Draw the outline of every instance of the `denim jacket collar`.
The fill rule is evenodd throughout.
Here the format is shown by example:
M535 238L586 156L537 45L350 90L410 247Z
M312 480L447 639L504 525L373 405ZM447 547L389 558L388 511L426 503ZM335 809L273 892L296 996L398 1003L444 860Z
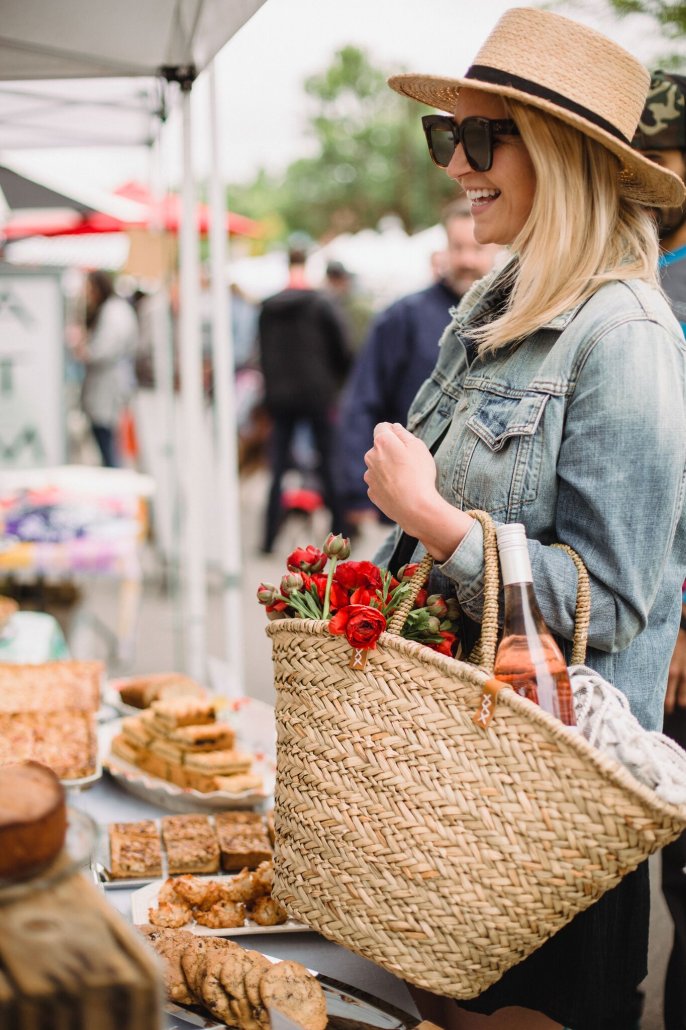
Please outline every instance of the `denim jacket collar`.
M505 264L497 268L475 283L465 295L459 305L451 308L452 326L466 327L475 315L480 320L494 305L490 298L501 294L500 279L504 287L517 261L517 256L513 254L508 259ZM584 303L580 302L555 316L539 328L563 331L573 319Z

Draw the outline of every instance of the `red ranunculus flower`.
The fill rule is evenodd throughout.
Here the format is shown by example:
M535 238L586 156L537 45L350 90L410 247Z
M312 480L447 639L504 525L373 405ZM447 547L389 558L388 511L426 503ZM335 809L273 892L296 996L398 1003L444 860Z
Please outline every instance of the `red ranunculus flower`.
M340 610L331 620L329 624L329 629L332 634L345 635L351 646L360 649L375 649L378 638L386 627L386 619L378 609L363 605L348 605Z
M350 603L348 591L334 581L332 583L329 602L331 611L336 611ZM326 589L327 577L325 574L316 574L311 577L312 581L316 587L319 600L323 603Z
M420 608L425 607L428 596L428 592L426 588L422 588L418 593L415 601L414 608Z
M373 595L371 591L365 587L357 587L350 596L349 603L352 605L370 605Z
M334 581L351 592L359 587L365 587L372 591L381 588L382 583L380 570L374 563L367 561L347 561L337 565L334 574Z
M398 571L398 577L401 582L404 581L410 580L418 568L420 563L409 563L401 567Z
M311 573L316 573L321 571L327 563L327 557L323 552L312 545L303 548L297 548L288 556L286 564L288 569L293 572L299 571Z
M440 634L443 639L442 643L439 644L433 643L430 646L439 653L452 657L455 642L457 638L456 634L446 631L442 631Z

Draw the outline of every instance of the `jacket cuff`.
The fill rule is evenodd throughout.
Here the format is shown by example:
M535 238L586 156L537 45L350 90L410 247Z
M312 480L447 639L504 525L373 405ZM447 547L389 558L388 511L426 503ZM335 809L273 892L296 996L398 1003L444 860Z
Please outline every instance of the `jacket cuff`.
M483 530L480 523L474 518L473 524L454 552L438 567L442 573L456 583L456 595L461 605L469 612L469 602L480 601L483 590Z

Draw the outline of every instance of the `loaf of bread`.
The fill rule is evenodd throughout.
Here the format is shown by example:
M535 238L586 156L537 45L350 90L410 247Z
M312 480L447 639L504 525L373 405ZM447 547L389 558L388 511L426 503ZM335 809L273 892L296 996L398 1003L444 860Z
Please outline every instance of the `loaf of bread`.
M23 879L32 876L53 862L64 846L67 822L64 789L51 769L32 761L0 767L0 878Z

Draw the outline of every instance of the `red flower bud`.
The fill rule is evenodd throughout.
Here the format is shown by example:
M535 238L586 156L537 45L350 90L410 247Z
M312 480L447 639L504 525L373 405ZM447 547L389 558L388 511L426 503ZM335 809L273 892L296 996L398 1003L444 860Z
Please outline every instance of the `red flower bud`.
M324 554L328 557L343 561L349 557L351 551L349 539L339 534L330 533L325 540L323 547Z
M431 615L435 616L442 620L448 615L448 606L444 597L439 594L433 594L426 598L426 605Z
M273 603L275 598L279 592L276 586L268 583L260 583L257 592L257 598L260 604L269 605Z
M291 572L282 578L280 586L280 590L281 594L287 597L292 593L303 590L305 583L303 576L298 572Z
M397 577L400 582L411 579L419 566L419 563L409 563L404 565L398 570Z

